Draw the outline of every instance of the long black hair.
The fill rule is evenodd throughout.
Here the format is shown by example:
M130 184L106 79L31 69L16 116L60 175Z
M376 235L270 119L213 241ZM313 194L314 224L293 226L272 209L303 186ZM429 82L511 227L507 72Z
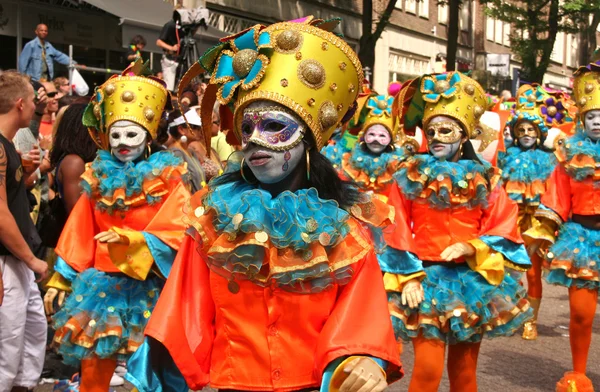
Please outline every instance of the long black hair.
M310 171L310 179L305 182L306 188L316 188L320 198L328 200L334 200L343 208L349 207L355 204L361 200L361 195L358 186L352 182L342 180L328 159L318 151L312 138L312 135L305 136L306 148L309 148ZM234 157L230 157L228 163L226 172L220 176L213 178L210 184L212 186L228 183L241 181L245 181L240 171L240 163L236 161ZM258 181L246 164L243 166L244 176L248 181L253 183ZM306 171L306 162L302 160L295 170L301 170Z
M52 166L56 166L65 156L72 154L79 156L85 163L93 161L96 155L98 147L90 135L88 129L82 123L83 114L86 108L86 104L79 103L68 106L65 110L60 121L57 125L56 132L53 139L53 145L49 156Z

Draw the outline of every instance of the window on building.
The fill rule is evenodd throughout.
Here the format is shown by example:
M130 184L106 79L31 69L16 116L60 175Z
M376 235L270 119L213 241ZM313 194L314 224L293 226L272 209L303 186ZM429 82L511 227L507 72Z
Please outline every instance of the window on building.
M490 41L494 41L494 31L495 27L494 19L491 17L487 16L486 19L486 39Z
M416 9L417 5L416 0L405 0L405 4L404 8L406 12L411 13L416 15Z
M469 1L464 1L459 13L459 27L461 31L469 31L470 29L470 19L471 9L470 11L471 2Z
M569 34L567 37L567 60L566 62L568 67L576 67L578 64L578 37L574 35Z
M401 10L402 8L402 1L404 0L396 0L395 4L395 8Z
M444 4L445 5L438 5L438 23L443 24L447 24L448 22L448 6Z
M418 3L419 12L419 16L423 18L428 19L429 17L429 0L423 0Z
M551 55L551 60L559 63L563 63L564 61L564 53L565 35L563 32L559 32L556 36L556 40L554 46L553 51Z
M503 45L508 46L510 46L510 37L511 27L510 23L504 23L503 28Z

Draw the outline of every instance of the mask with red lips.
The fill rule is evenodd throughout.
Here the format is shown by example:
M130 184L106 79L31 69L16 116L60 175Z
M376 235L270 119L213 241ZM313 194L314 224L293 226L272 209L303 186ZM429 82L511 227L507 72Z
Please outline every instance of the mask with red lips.
M124 163L128 162L135 161L144 153L146 147L148 134L146 130L142 126L130 121L116 121L111 127L109 133L109 138L111 153L120 161Z
M245 162L259 182L267 184L275 184L280 182L293 172L304 157L305 147L302 141L307 130L306 126L298 116L284 106L264 100L251 103L243 110L243 118L241 126L242 148Z

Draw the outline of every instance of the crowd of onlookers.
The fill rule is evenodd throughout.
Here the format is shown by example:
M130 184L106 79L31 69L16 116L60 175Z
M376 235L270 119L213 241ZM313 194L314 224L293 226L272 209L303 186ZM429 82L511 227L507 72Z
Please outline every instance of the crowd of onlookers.
M36 38L25 45L19 63L19 70L0 72L0 392L31 390L37 384L42 373L45 358L51 355L51 330L47 328L51 312L44 308L41 295L56 258L53 249L60 234L61 223L66 219L80 196L80 178L89 163L96 157L98 147L81 121L90 97L72 96L68 78L54 75L53 62L65 63L69 58L55 49L46 40L48 29L44 24L36 28ZM190 175L192 192L202 188L209 179L222 173L224 162L235 149L227 143L227 131L221 131L221 117L217 107L213 110L211 129L211 148L207 149L201 127L200 105L206 87L206 83L192 83L182 94L179 100L173 99L175 109L167 113L162 120L157 139L152 147L155 151L168 149L185 161ZM137 37L128 50L127 61L135 61L146 44L142 37ZM44 369L43 377L63 378L78 369L67 369L57 373L55 369ZM123 384L123 379L116 375L114 385Z

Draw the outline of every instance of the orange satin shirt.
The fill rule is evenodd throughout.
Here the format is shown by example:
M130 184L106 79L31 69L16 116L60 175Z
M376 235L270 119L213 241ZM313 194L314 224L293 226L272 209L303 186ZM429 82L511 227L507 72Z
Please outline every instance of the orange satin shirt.
M120 272L109 256L108 245L94 240L94 236L113 227L141 232L143 231L154 235L173 249L178 249L183 237L185 226L181 219L181 208L190 195L183 183L179 181L173 184L173 188L164 196L160 202L150 205L146 203L140 206L132 207L126 211L116 210L111 214L95 208L95 202L84 192L70 214L55 250L58 256L62 258L78 273L92 267L102 272Z
M390 193L389 204L396 207L396 227L389 230L384 230L386 242L391 246L397 249L412 252L422 261L435 261L444 262L440 256L447 247L458 242L466 242L480 237L484 235L495 236L500 236L516 243L523 243L516 225L518 214L518 205L510 199L503 188L498 185L490 194L487 207L479 206L474 208L460 207L437 209L422 201L412 201L407 199L396 186ZM465 262L464 257L453 262Z
M595 186L595 181L591 178L587 178L583 181L578 181L569 176L562 165L558 165L553 172L549 180L547 192L542 197L541 201L543 205L553 210L565 221L569 218L570 214L583 215L600 215L600 189Z
M200 389L209 384L213 388L258 391L285 391L306 388L318 388L324 370L329 363L339 357L360 354L376 357L388 361L388 382L401 377L398 344L395 339L387 306L387 300L378 264L373 251L354 264L354 276L346 286L335 285L324 292L313 294L294 293L271 287L262 287L249 281L235 281L240 285L237 295L228 290L228 281L208 268L197 232L194 237L186 236L145 333L165 345L191 389ZM360 230L357 224L353 222L353 229Z

